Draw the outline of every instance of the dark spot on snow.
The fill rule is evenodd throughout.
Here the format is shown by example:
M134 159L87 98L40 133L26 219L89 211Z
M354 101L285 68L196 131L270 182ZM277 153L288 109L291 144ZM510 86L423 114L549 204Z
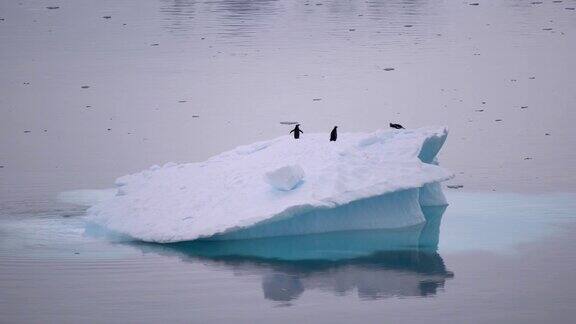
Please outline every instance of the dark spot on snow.
M30 82L24 82L23 85L30 85Z
M500 122L503 120L501 119L495 119L495 122Z
M564 9L568 10L575 10L575 8L573 7L568 7Z
M409 28L412 27L414 26L410 24L407 24L403 26Z
M543 28L542 30L546 31L550 31L554 29L550 28Z
M529 107L527 106L522 106L519 108L523 109L527 109Z
M525 157L524 160L532 160L532 158L530 157Z
M537 77L534 76L529 77L530 80L533 80Z
M484 112L484 109L477 109L474 111L479 112Z
M320 101L323 99L319 98L313 98L313 101Z
M545 133L545 136L550 136L552 134L548 133Z
M24 133L31 133L31 131L29 130L24 130Z
M154 43L149 46L159 46L159 43Z
M111 131L111 128L107 128L108 131Z
M465 186L461 185L457 184L459 185L447 185L447 188L454 189L459 189L464 187Z
M349 31L355 31L357 29L349 29Z
M45 8L52 10L61 8L58 6L49 6Z
M197 115L192 115L193 118L198 118L201 116Z
M87 85L86 85L81 86L82 89L87 89L91 87Z
M387 71L391 71L395 70L395 68L387 67L389 68L385 68L382 70Z
M180 100L177 102L181 103L185 103L188 101L184 100Z
M471 3L469 5L473 6L477 6L480 4L478 3Z
M530 4L542 4L542 2L538 1L537 2L533 2Z
M4 166L2 165L0 165L0 168L4 168Z
M288 121L281 121L280 124L283 125L294 125L299 123L300 122Z
M110 19L113 17L111 16L107 15L109 16L103 16L102 18L106 19Z

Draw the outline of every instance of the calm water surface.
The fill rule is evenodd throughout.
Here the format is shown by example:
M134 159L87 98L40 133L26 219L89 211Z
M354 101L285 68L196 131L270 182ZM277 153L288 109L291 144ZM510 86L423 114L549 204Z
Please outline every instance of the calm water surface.
M410 1L170 0L144 1L0 0L0 323L127 322L403 322L574 322L576 249L576 163L576 111L576 60L576 1L481 1L477 6L461 1ZM84 224L85 208L56 202L55 195L64 190L110 187L116 177L170 161L199 161L236 146L285 134L289 129L282 121L300 121L305 132L327 132L337 123L341 132L371 131L396 121L406 126L447 125L451 132L441 157L441 164L457 173L452 183L465 185L461 190L448 192L449 208L428 210L428 225L399 231L375 231L213 244L199 242L168 245L145 244L107 235Z

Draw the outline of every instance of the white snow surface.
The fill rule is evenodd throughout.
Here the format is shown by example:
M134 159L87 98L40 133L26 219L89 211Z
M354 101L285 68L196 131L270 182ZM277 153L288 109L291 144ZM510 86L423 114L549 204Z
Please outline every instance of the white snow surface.
M304 177L304 172L301 166L297 165L290 165L288 166L284 166L280 168L266 173L265 176L266 181L274 188L280 190L291 190L297 187L302 181Z
M162 167L156 166L142 172L121 177L115 181L118 188L116 196L98 203L88 210L88 218L97 224L144 241L161 242L173 242L197 239L246 228L259 223L285 219L315 210L335 208L361 199L374 197L447 180L452 177L452 173L438 166L435 157L447 137L447 129L443 127L429 127L411 130L381 130L371 133L340 133L337 142L329 142L329 134L305 134L298 140L285 136L236 148L213 157L204 162L180 164L168 163ZM290 181L273 180L271 187L268 175L288 167L288 171L279 172L289 175Z

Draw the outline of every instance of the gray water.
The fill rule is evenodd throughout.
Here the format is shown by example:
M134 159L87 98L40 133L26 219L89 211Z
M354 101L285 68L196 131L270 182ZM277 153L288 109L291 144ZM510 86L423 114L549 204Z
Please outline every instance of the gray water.
M573 240L576 229L575 107L576 103L576 10L576 1L482 1L476 6L462 1L290 1L286 0L144 1L18 1L0 0L0 322L283 322L515 322L574 322L576 250ZM428 125L447 125L451 131L439 161L457 174L451 184L464 184L464 189L448 190L450 206L427 227L400 233L381 232L257 242L252 246L159 246L108 238L86 228L83 218L86 209L57 202L55 196L63 190L110 187L116 177L167 162L200 161L235 146L282 135L290 131L286 121L299 121L306 133L327 132L337 123L341 132L370 132L396 121L410 128ZM316 260L286 259L293 247L318 252ZM260 255L249 255L256 247L263 249Z

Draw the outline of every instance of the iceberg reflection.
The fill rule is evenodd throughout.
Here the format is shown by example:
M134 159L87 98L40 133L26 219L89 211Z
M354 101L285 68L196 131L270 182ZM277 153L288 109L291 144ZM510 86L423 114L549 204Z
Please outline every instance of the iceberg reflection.
M437 252L441 219L446 207L424 207L423 211L427 221L424 225L398 230L369 230L247 240L221 241L198 240L194 241L168 244L140 243L141 249L162 254L176 254L186 261L194 262L199 261L210 266L229 269L237 274L249 276L254 275L262 277L263 296L267 299L280 302L288 302L296 299L306 291L311 289L331 292L337 295L346 295L355 291L360 299L375 299L398 296L433 296L444 286L446 280L455 276L446 267L441 256Z

